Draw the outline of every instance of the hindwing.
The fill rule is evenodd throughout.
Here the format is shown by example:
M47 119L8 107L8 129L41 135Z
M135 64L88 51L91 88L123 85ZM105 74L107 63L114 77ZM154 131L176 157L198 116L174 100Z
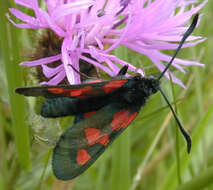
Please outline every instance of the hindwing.
M57 178L64 180L69 180L79 175L87 169L90 165L94 163L97 159L104 151L113 141L134 119L137 115L139 111L140 107L133 107L130 109L122 109L116 103L107 105L102 108L94 113L90 113L89 117L85 118L82 118L65 131L61 136L54 149L53 158L53 170Z

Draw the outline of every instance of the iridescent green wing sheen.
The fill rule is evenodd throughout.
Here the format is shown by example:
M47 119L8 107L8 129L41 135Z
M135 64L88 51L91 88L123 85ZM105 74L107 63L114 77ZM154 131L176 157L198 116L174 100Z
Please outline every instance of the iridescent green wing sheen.
M93 113L86 113L89 114L87 118L79 121L65 131L61 136L54 149L53 156L53 171L57 178L64 180L69 180L79 175L92 165L96 160L113 141L132 121L137 115L141 106L134 106L130 108L121 108L119 104L112 103Z

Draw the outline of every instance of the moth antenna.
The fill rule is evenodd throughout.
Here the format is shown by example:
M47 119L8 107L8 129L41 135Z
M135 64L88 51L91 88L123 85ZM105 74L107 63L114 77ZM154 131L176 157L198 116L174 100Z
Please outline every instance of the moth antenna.
M94 77L90 77L83 73L77 70L73 65L69 64L67 65L71 67L72 67L73 70L81 76L86 78L89 79L96 79Z
M180 42L179 45L170 61L165 68L158 78L159 81L164 75L171 65L173 61L177 55L184 43L187 38L188 38L195 28L197 24L198 20L199 14L196 14L193 19L192 23L191 24L187 30L184 34L183 37Z
M124 75L126 74L128 69L128 65L126 65L122 67L118 73L117 76Z
M191 138L189 134L187 132L183 127L177 116L177 115L170 103L168 99L160 87L159 86L159 90L165 100L170 108L177 123L179 128L187 143L187 152L190 153L191 147Z

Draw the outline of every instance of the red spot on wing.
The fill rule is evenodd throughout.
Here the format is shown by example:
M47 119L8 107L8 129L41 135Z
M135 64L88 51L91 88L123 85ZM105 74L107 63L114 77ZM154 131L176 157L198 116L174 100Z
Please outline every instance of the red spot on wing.
M121 129L122 128L126 128L133 120L137 115L139 113L135 112L131 114L129 114L129 110L123 110L114 114L112 122L110 124L113 130L117 131Z
M56 88L48 88L48 91L55 94L60 94L67 95L73 97L83 96L87 94L87 93L92 91L92 87L90 86L85 86L85 87L77 89L72 89Z
M87 118L95 113L95 111L91 111L93 112L88 112L83 115L84 118Z
M91 159L91 157L88 153L87 150L83 149L80 149L79 151L78 149L77 156L76 160L79 165L83 165Z
M107 82L106 86L105 84L103 88L106 93L109 93L114 91L121 87L125 82L126 84L126 80L114 80L116 81L111 81Z
M80 89L73 89L73 90L69 92L70 96L78 96L82 94L82 90Z
M103 144L101 145L106 146L109 142L109 134L101 134L101 133L100 129L92 128L87 128L89 129L85 129L85 133L87 141L88 141L88 145L90 145L90 146L95 144L98 143Z
M107 134L102 134L102 137L97 140L96 142L102 144L104 146L106 146L109 142L109 135Z
M78 89L74 89L70 90L70 96L79 96L85 93L86 92L93 90L92 89L92 87L90 86L85 86L84 88Z
M103 81L97 79L97 80L88 81L87 83L98 83Z
M55 94L60 94L64 93L64 89L60 88L50 88L46 89L50 92L51 92Z
M85 129L85 134L89 145L94 144L99 137L100 135L100 130L95 128L87 128L89 129Z

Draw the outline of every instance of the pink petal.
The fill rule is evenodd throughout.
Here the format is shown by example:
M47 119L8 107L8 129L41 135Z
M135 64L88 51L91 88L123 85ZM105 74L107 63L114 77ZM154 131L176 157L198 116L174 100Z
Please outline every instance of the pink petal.
M37 2L37 0L15 0L15 3L20 5L23 6L27 7L28 8L33 9L35 2Z
M60 83L65 77L66 76L64 71L62 71L57 74L57 75L47 82L45 82L45 81L40 83L40 85L56 85Z
M10 18L9 14L6 14L7 19L15 26L19 28L28 28L35 29L39 29L42 27L34 25L30 24L17 24Z
M99 49L102 50L104 49L103 42L102 44L101 40L96 37L94 37L96 42L97 42Z
M88 62L89 63L90 63L99 68L107 73L111 76L114 76L113 70L112 72L110 69L103 65L85 56L81 55L78 57L83 60Z
M180 41L182 38L182 36L178 35L165 35L161 34L161 35L153 33L151 34L144 33L142 34L141 34L140 38L143 39L155 40L162 41L169 41L173 42ZM188 37L186 41L190 41L202 39L202 37L200 36L191 36L189 37Z
M33 9L38 20L42 21L42 19L39 9L38 0L15 0L16 4L19 4L28 8Z
M33 17L23 13L23 12L20 11L14 8L10 8L9 10L11 14L12 14L19 19L29 24L31 24L37 26L38 24L37 20Z
M128 65L128 69L134 72L138 69L137 68L131 64L118 58L114 56L115 57L111 57L110 59L115 62L118 63L123 66Z
M33 66L37 66L45 64L52 63L52 62L57 61L61 59L61 54L57 54L59 55L49 57L43 58L37 60L31 61L22 62L20 65L23 66L31 66L29 67Z
M106 63L109 67L114 73L115 76L119 71L120 69L113 63L112 62L110 59L104 58L104 62L106 62Z
M104 57L100 55L98 50L93 46L89 46L89 52L92 58L96 59L97 61L101 63L102 62L104 62L103 58Z
M70 55L71 58L72 56L73 63L73 67L78 71L80 71L79 64L79 55L77 53L73 52L71 52ZM73 70L74 72L75 79L74 84L80 84L81 82L80 74Z
M33 26L29 24L17 24L12 20L8 17L8 19L15 27L20 28L33 29L40 29L40 27Z
M41 65L42 67L43 75L44 73L45 77L50 78L52 77L63 70L64 70L63 64L60 65L54 68L49 67L45 65Z
M165 74L165 75L169 80L171 75L172 81L173 82L179 85L184 88L185 88L185 85L177 78L170 72L170 76L169 77L168 70ZM165 66L159 61L151 57L150 58L152 61L161 72L163 72L163 71L165 68Z
M110 47L103 52L107 53L111 51L117 47L119 45L120 45L121 42L125 40L124 39L126 36L126 34L130 26L130 24L132 16L129 14L129 16L127 20L126 26L121 36L120 35L120 39L119 39Z
M159 42L155 44L146 44L141 41L142 42L139 41L132 43L123 43L121 44L129 48L134 50L135 51L142 53L143 50L148 50L146 49L154 50L152 49L157 50L170 50L177 49L177 48L179 44L175 44L163 42ZM191 43L184 44L182 48L184 48L188 47L193 46L204 41L205 39L206 38L199 40L195 42Z
M51 17L54 18L55 21L61 18L62 17L78 12L82 10L82 9L86 9L90 7L90 6L94 4L94 1L90 0L86 0L82 1L78 1L70 3L65 4L57 7L57 9L54 9L51 14Z
M86 32L82 31L79 37L80 39L81 37L80 42L80 48L83 49L85 45L85 33Z
M48 13L42 10L40 10L41 13L43 18L44 18L47 23L52 30L55 31L58 36L63 37L66 35L65 31L56 24L52 17L50 17Z
M205 66L202 64L197 62L186 60L181 59L177 58L175 58L173 62L173 66L174 64L178 64L188 66ZM168 61L170 61L172 57L158 51L152 51L152 56L153 56L162 61L170 62Z
M159 27L156 28L156 30L162 30L160 29L164 27L166 28L170 28L178 26L182 26L190 19L192 15L198 12L207 2L207 0L205 0L203 3L196 7L191 9L191 10L184 13L180 15L178 15L169 19L164 23L166 24L163 24Z
M73 63L70 57L68 50L70 45L71 45L72 41L71 39L67 38L65 38L62 44L62 59L64 66L65 71L68 81L70 84L74 84L75 82L75 77L74 72L71 66L68 65L73 65Z

